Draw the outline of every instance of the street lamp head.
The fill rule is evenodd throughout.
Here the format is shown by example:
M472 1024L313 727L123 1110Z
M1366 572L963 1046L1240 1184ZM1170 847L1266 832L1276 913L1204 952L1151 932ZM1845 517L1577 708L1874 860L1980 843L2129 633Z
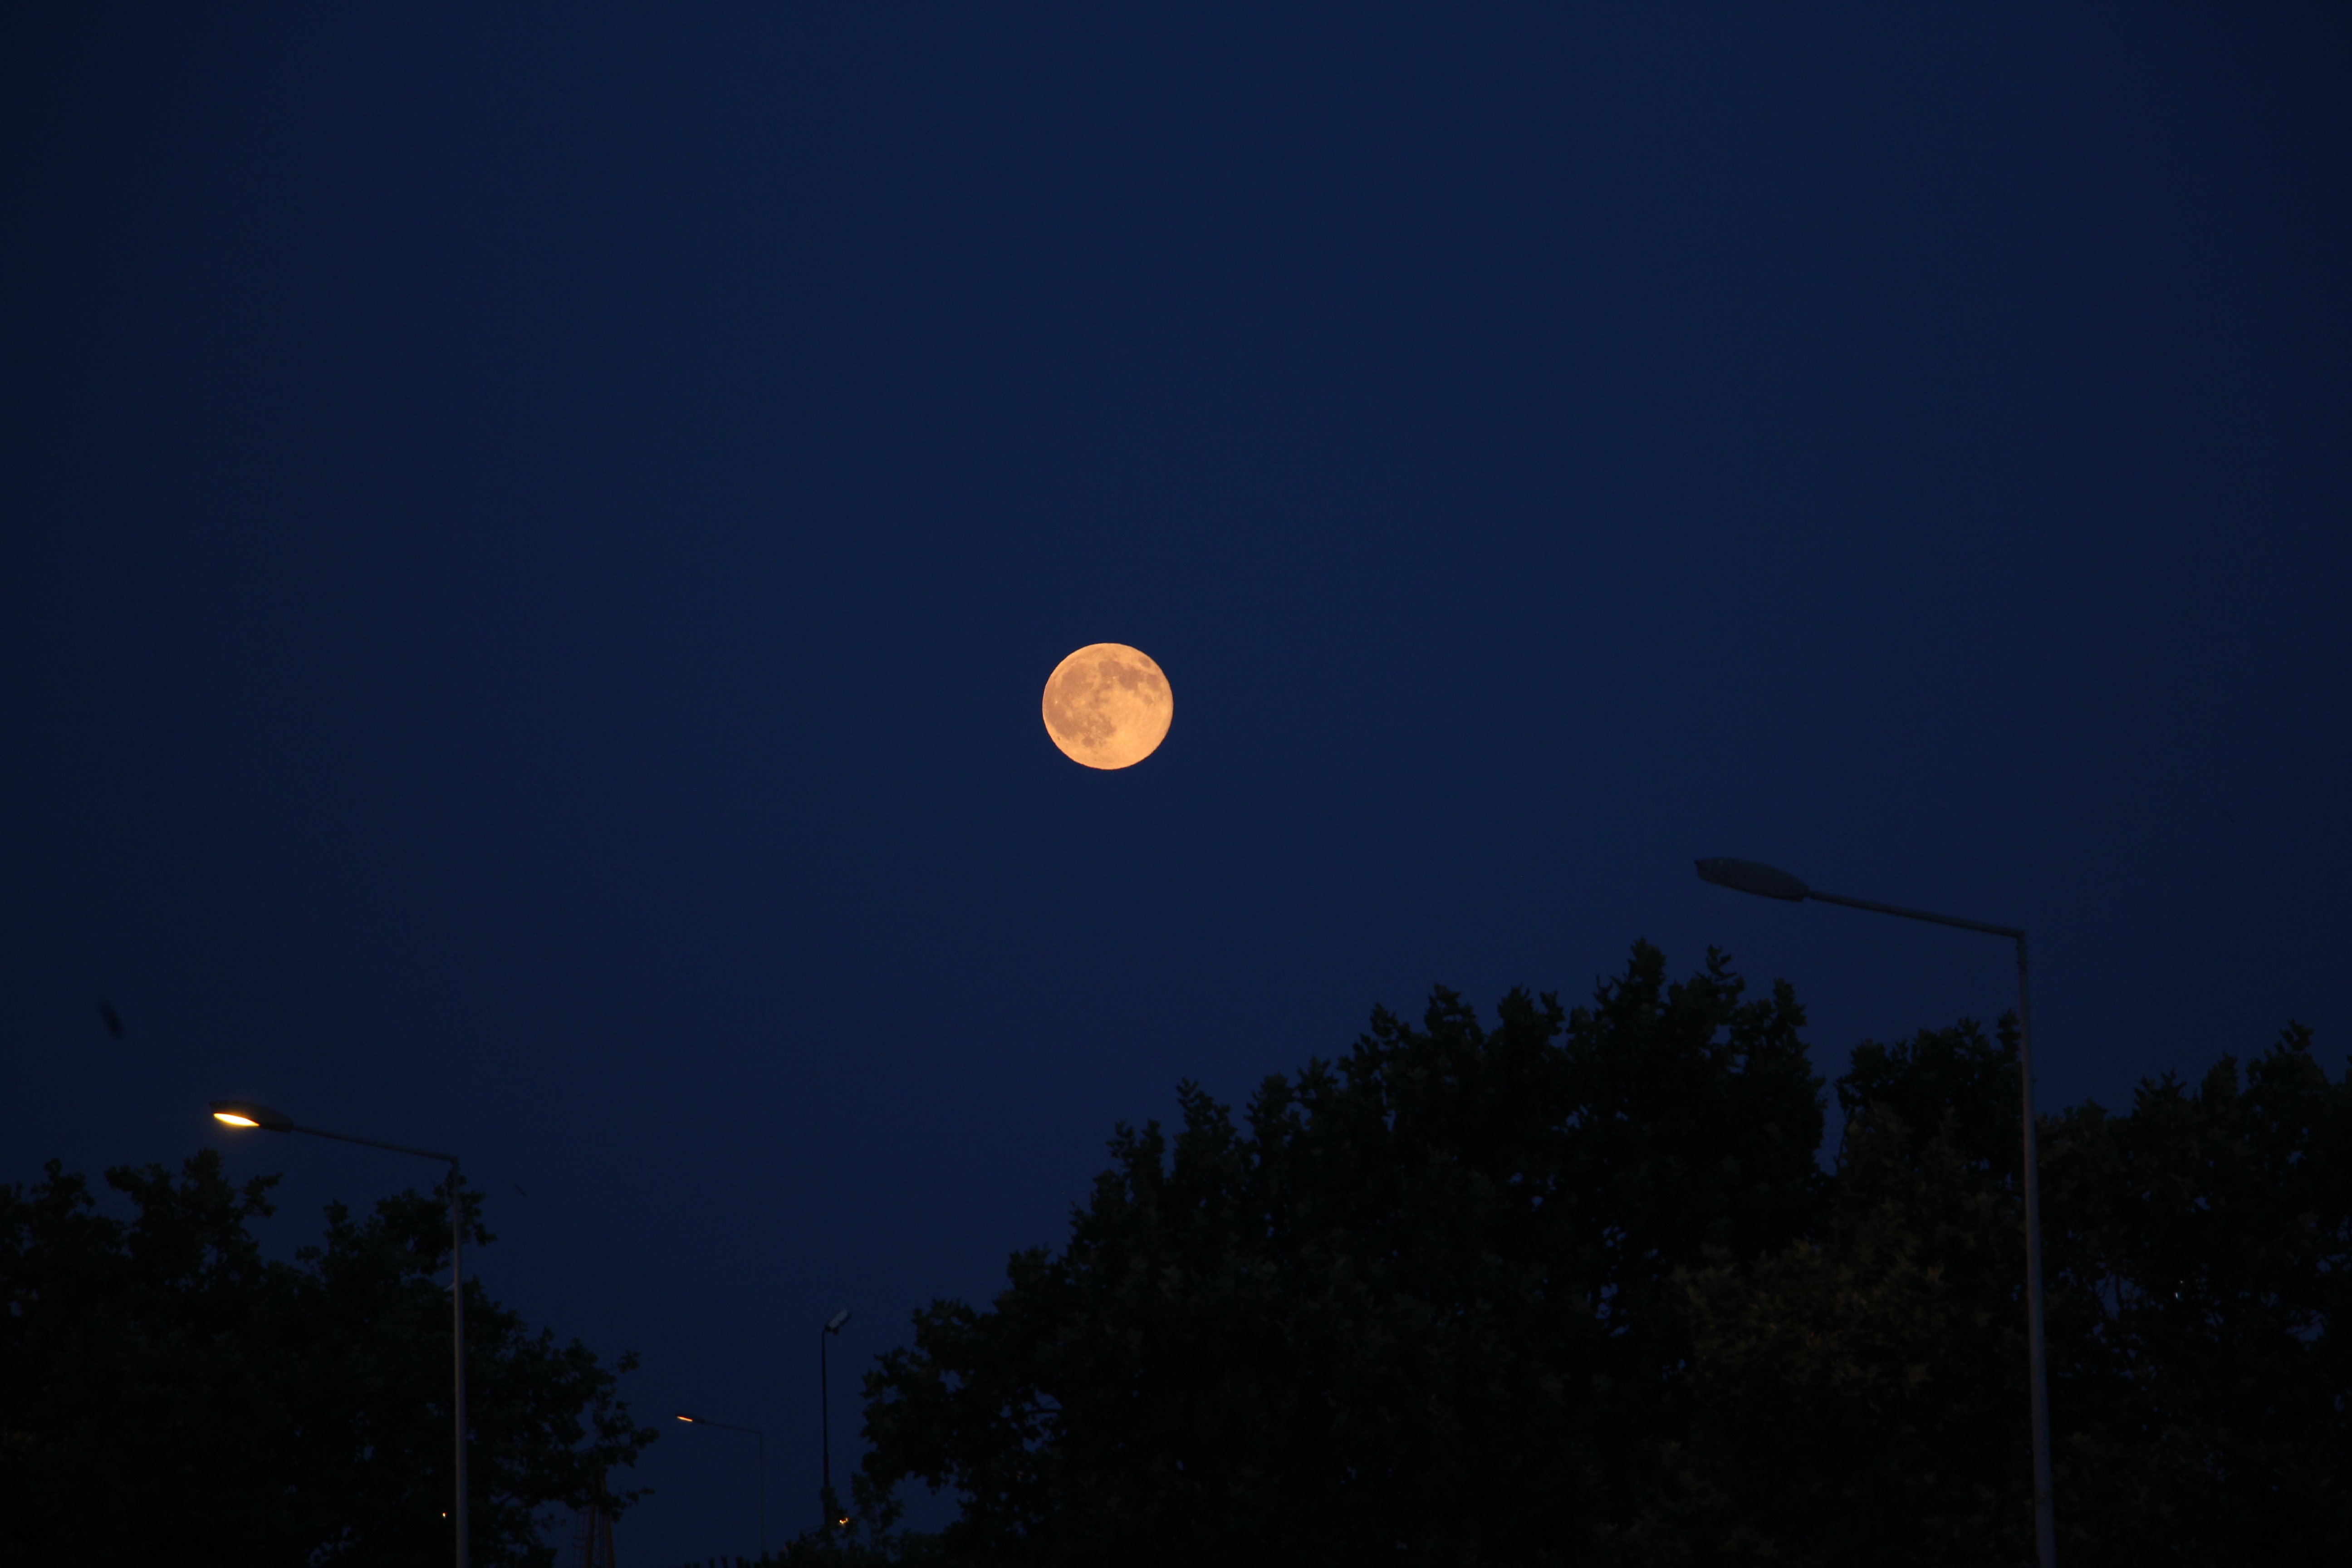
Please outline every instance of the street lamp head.
M1801 879L1780 869L1757 862L1729 858L1701 858L1695 863L1702 880L1746 893L1791 901L1803 901L1811 891Z
M844 1308L838 1311L824 1324L824 1332L836 1335L851 1318L853 1314L849 1309Z
M254 1102L237 1100L217 1100L211 1102L211 1112L215 1120L226 1125L239 1128L257 1128L276 1131L290 1131L295 1130L294 1121L283 1113Z
M679 1413L675 1415L675 1419L680 1422L691 1424L696 1422L699 1418L688 1414Z

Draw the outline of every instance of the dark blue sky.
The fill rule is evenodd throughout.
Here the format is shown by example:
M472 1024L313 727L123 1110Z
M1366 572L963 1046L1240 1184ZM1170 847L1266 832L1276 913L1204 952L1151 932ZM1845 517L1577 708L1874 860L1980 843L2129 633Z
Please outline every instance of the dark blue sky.
M1706 888L1694 856L1770 859L1832 889L2030 928L2046 1101L2126 1100L2137 1077L2259 1049L2294 1015L2343 1063L2352 874L2352 21L2339 6L1298 10L683 7L223 17L77 6L12 11L0 48L0 1046L14 1105L0 1180L226 1148L234 1170L289 1172L277 1243L432 1169L310 1140L215 1137L204 1101L245 1093L325 1126L459 1150L492 1197L491 1288L559 1331L645 1352L635 1403L768 1426L778 1532L814 1512L816 1326L845 1302L845 1366L898 1342L918 1303L992 1293L1008 1251L1058 1239L1115 1121L1166 1114L1185 1076L1233 1099L1444 982L1486 1005L1514 983L1581 996L1644 935L1689 970L1711 942L1800 988L1825 1072L1854 1044L2011 1005L2010 954L1998 941ZM1050 746L1036 705L1055 662L1097 639L1143 647L1174 683L1170 741L1131 773L1087 773ZM622 1531L638 1564L751 1548L751 1456L720 1435L672 1432L640 1470L661 1491Z

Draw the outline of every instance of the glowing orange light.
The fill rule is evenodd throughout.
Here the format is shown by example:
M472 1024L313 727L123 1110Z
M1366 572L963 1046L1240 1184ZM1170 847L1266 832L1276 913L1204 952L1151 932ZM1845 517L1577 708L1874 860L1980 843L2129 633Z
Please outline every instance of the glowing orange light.
M216 1111L213 1113L215 1120L227 1125L244 1128L251 1128L258 1126L257 1121L236 1113Z

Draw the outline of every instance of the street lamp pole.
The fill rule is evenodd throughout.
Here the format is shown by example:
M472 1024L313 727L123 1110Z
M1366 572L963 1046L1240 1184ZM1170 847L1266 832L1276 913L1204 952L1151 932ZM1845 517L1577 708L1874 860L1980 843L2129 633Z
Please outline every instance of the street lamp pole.
M765 1502L764 1432L761 1429L732 1425L686 1413L677 1413L674 1418L682 1423L709 1426L752 1435L757 1442L759 1492L760 1557L764 1562L768 1554L766 1529L767 1525Z
M2035 1544L2039 1568L2055 1568L2054 1518L2047 1399L2046 1353L2029 962L2024 931L1820 891L1786 871L1751 861L1719 857L1696 862L1703 880L1747 893L1790 901L1814 900L2007 937L2015 942L2020 989L2020 1063L2022 1112L2022 1194L2027 1258L2027 1296Z
M464 1216L460 1164L457 1156L294 1123L287 1115L254 1102L218 1099L210 1103L213 1119L229 1127L304 1133L446 1163L450 1168L450 1199L453 1237L452 1265L455 1492L453 1514L456 1568L469 1568L469 1539L462 1252Z
M826 1352L828 1339L838 1334L853 1316L851 1310L844 1307L823 1325L820 1335L821 1453L823 1498L828 1529L843 1521L835 1516L837 1506L831 1484L829 1452L829 1386Z

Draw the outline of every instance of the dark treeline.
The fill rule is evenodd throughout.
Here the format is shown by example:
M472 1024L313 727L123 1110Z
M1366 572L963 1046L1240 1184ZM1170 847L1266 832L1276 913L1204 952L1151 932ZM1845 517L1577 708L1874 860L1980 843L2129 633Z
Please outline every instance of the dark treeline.
M776 1560L969 1563L1855 1564L1967 1568L2031 1556L2015 1037L1967 1024L1858 1049L1833 1087L1811 1069L1791 992L1750 1000L1722 960L1679 985L1646 944L1586 1008L1514 993L1491 1027L1442 990L1417 1027L1382 1013L1347 1058L1267 1080L1240 1116L1187 1087L1181 1129L1123 1129L1064 1247L1018 1254L992 1308L937 1302L866 1380L868 1440L850 1531L804 1535ZM270 1184L233 1186L207 1155L107 1175L129 1217L112 1217L76 1175L0 1190L0 1562L419 1565L447 1561L447 1197L404 1192L362 1217L331 1206L323 1240L288 1261L265 1260L253 1233ZM2352 1375L2339 1326L2352 1278L2352 1085L2315 1062L2307 1032L2294 1026L2257 1058L2142 1085L2126 1114L2086 1104L2044 1119L2044 1205L2061 1554L2070 1565L2352 1561ZM586 1502L651 1439L616 1397L616 1364L527 1324L473 1286L467 1293L476 1561L548 1563L533 1516ZM893 1494L913 1480L958 1492L961 1516L940 1537L893 1534ZM1832 1168L1819 1159L1832 1103L1842 1121Z
M1647 944L1587 1008L1514 993L1491 1029L1441 989L1417 1028L1383 1013L1346 1059L1267 1080L1240 1118L1188 1086L1179 1131L1123 1129L1062 1250L1021 1253L990 1310L943 1301L916 1314L914 1342L870 1373L860 1511L887 1523L892 1489L915 1479L962 1494L961 1518L920 1552L970 1563L1856 1564L1956 1568L2032 1557L2016 1037L1968 1024L1856 1050L1833 1095L1843 1122L1833 1170L1821 1165L1825 1100L1799 1037L1803 1014L1786 985L1751 1001L1721 959L1678 985ZM2142 1084L2127 1114L2088 1104L2043 1119L2044 1220L2061 1557L2073 1565L2352 1561L2352 1378L2342 1334L2352 1238L2352 1089L2313 1060L2307 1031L2294 1026L2257 1059Z
M446 1279L451 1237L447 1191L398 1194L362 1218L331 1205L323 1240L288 1261L265 1259L253 1231L275 1176L234 1186L207 1151L174 1173L158 1165L107 1173L131 1213L121 1220L100 1210L86 1181L51 1163L45 1182L0 1188L0 1563L29 1564L147 1564L255 1568L446 1564L451 1558L451 1326ZM585 1347L532 1329L467 1281L469 1492L477 1563L551 1563L533 1516L593 1500L608 1468L625 1465L654 1435L633 1424L614 1391L632 1357L607 1367ZM466 1191L470 1243L488 1243L478 1192Z

